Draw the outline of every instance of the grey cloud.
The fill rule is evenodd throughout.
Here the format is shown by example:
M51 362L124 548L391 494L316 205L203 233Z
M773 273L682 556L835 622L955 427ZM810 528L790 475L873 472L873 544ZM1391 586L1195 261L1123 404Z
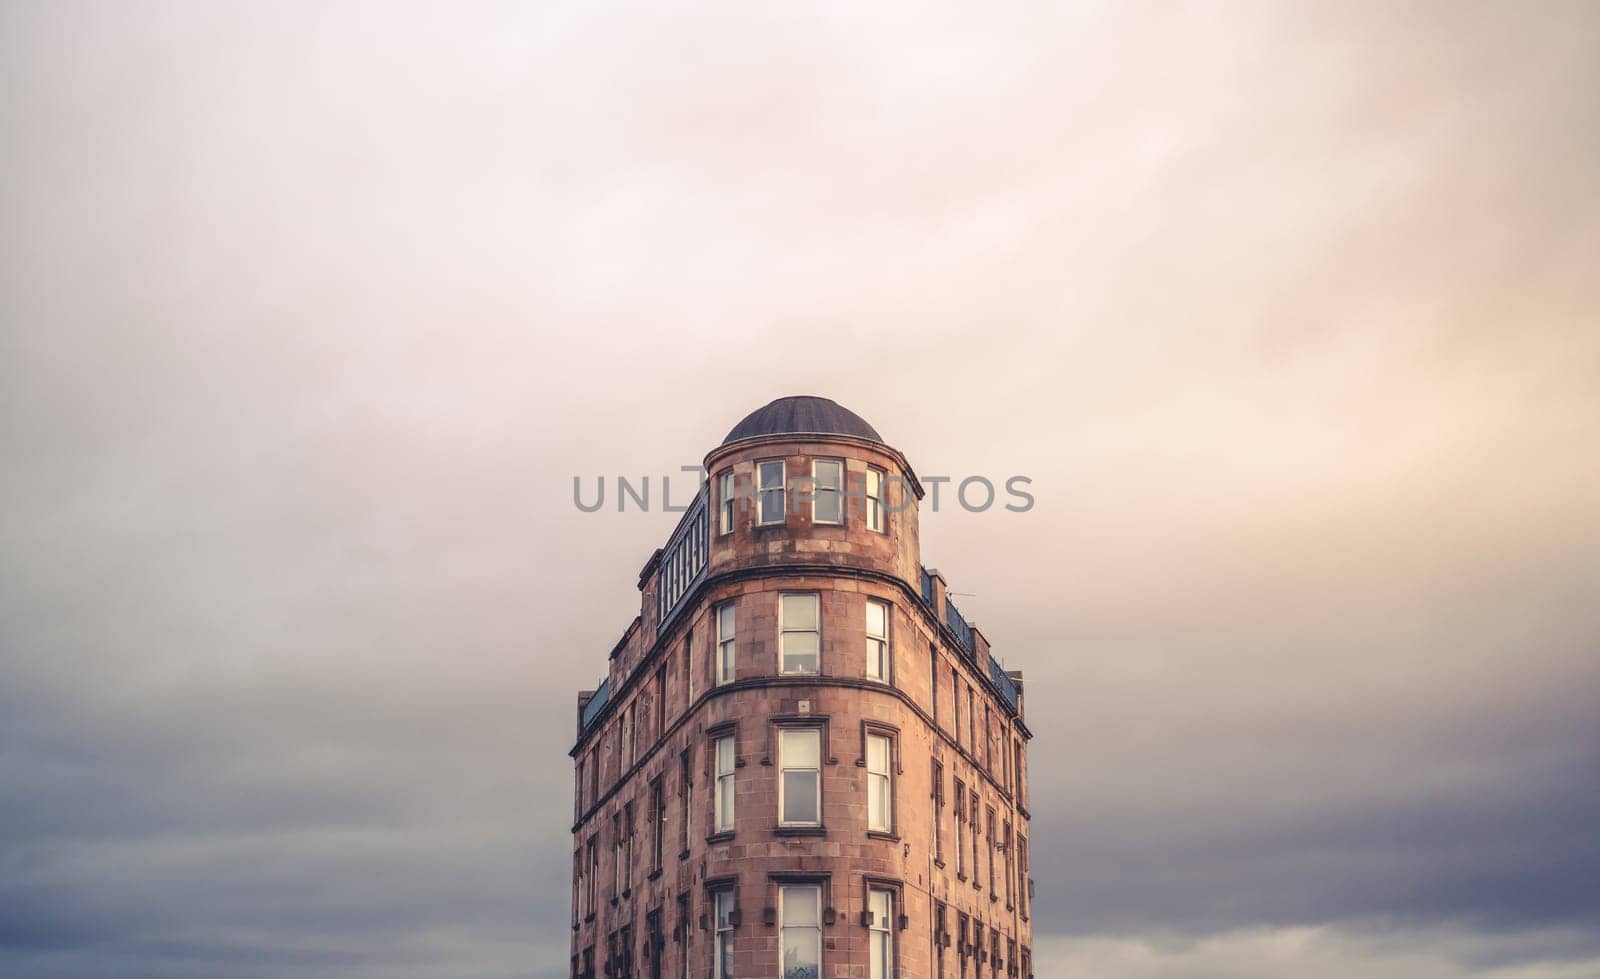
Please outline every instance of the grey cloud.
M4 7L0 24L0 735L0 971L21 976L565 975L571 707L636 609L632 577L672 516L575 512L571 477L677 473L755 404L802 390L834 396L870 420L925 473L1032 476L1030 513L927 516L923 544L1008 664L1029 675L1041 975L1307 975L1568 977L1593 972L1600 680L1593 651L1600 572L1595 310L1596 16L1585 4L1253 9L1080 8L985 16L923 9L579 8Z

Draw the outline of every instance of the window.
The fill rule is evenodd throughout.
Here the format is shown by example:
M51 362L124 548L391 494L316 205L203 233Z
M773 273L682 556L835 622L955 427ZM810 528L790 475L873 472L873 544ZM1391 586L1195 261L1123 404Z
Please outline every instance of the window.
M999 975L1003 960L1001 954L1001 941L998 929L990 928L991 970L995 975Z
M869 955L870 979L890 979L894 974L894 952L892 927L894 899L891 891L883 889L873 889L869 891L868 901L871 918L869 940Z
M981 830L979 815L979 799L975 789L969 791L970 809L970 820L971 854L972 860L971 869L974 885L978 887L979 857L979 834Z
M591 918L595 915L597 900L597 893L599 885L599 866L598 841L597 836L591 836L587 843L587 858L588 870L585 876L587 883L587 895L586 918Z
M634 741L632 729L633 711L633 706L631 702L621 713L619 725L619 764L618 779L632 766L634 757L633 752Z
M734 509L735 501L734 474L731 470L720 474L719 479L719 535L726 535L732 533L734 528Z
M962 781L958 779L954 781L954 788L956 836L956 871L958 879L965 879L966 860L965 839L966 822L965 809L965 787Z
M734 829L735 804L734 783L735 757L735 740L732 734L717 738L715 745L715 813L714 832L728 832Z
M654 911L647 914L646 925L646 947L650 965L649 969L650 979L663 979L662 960L661 954L664 944L661 930L660 911Z
M680 797L680 856L686 857L690 847L689 840L692 818L692 804L693 792L692 767L689 753L686 749L681 758Z
M666 717L667 665L664 661L657 671L656 677L654 734L657 741L666 734Z
M590 784L587 805L592 806L598 802L599 792L598 794L600 770L599 744L590 752L589 773Z
M678 953L679 967L679 979L689 979L689 953L688 949L690 912L689 905L689 895L685 893L680 893L677 898L678 924L676 933L680 948Z
M1021 917L1025 920L1028 918L1028 846L1026 837L1019 833L1016 838L1017 856L1016 862L1017 882L1017 900Z
M779 892L780 941L782 960L781 979L817 979L821 974L821 887L814 884L781 885Z
M962 732L962 714L959 681L956 668L952 664L951 671L951 683L953 710L953 737L959 747Z
M714 962L713 976L717 979L734 979L733 966L734 891L730 888L716 891L714 898L715 924L715 938L713 952Z
M819 669L820 631L819 626L819 596L815 594L782 594L780 600L780 671L785 674L816 674Z
M943 767L936 759L932 764L932 830L934 857L936 862L942 867L944 863L943 856L941 817L944 799L943 790Z
M957 949L960 966L960 976L965 979L967 972L967 963L969 950L968 945L968 928L969 916L964 913L958 913L957 936Z
M939 717L938 673L939 659L937 652L937 646L930 642L929 646L930 680L930 693L931 715L936 726L938 725Z
M997 848L996 825L996 814L994 808L990 807L986 809L986 848L988 855L988 884L992 901L998 900L998 894L996 888L995 862L994 853Z
M1014 757L1013 769L1015 781L1015 792L1019 806L1026 806L1025 781L1023 774L1023 747L1020 739L1015 741L1013 753Z
M574 817L575 821L582 816L584 809L584 791L586 786L585 767L585 758L579 758L577 762L576 775L575 808Z
M969 683L967 687L968 703L968 747L976 760L978 756L978 745L976 737L976 707L974 690Z
M779 791L780 825L818 825L820 821L820 730L815 728L780 729L780 776Z
M866 603L865 631L866 635L866 677L884 682L890 680L889 607L887 603L869 599Z
M613 872L613 903L621 895L623 888L623 876L625 863L623 854L624 836L624 830L621 813L614 813L612 819L614 861Z
M689 630L684 639L681 671L683 691L683 700L685 713L689 708L693 697L692 653L694 636L693 630Z
M786 487L785 476L785 463L780 460L759 462L759 523L763 525L780 524L785 520Z
M936 902L932 932L935 968L934 979L944 979L945 945L945 939L947 931L947 909L945 904L941 902Z
M985 737L982 748L985 768L992 775L993 771L991 745L993 741L992 714L990 707L986 704L984 709L985 725Z
M885 530L884 510L882 500L884 472L876 467L869 467L865 474L865 504L867 525L870 530L881 532Z
M1010 821L1006 820L1003 826L1003 833L1001 844L1004 862L1003 873L1005 880L1005 896L1006 904L1008 911L1014 907L1014 884L1012 834L1012 827Z
M812 519L814 524L838 524L842 522L841 495L843 464L837 460L814 460L812 466Z
M650 785L650 810L652 825L651 850L651 868L658 870L662 868L663 862L666 821L665 801L663 779L659 777Z
M866 738L866 764L868 775L868 830L891 832L893 828L892 810L891 742L889 737L879 734L869 734Z
M631 926L623 926L620 932L618 948L618 958L617 967L613 974L619 979L631 979L633 974L632 965L632 958L633 947Z
M735 678L735 654L736 650L735 631L735 607L733 602L727 602L717 607L717 620L718 638L715 682L719 684L732 682Z
M573 860L574 876L574 899L572 909L572 927L576 929L587 905L586 885L584 856L581 845L575 852Z

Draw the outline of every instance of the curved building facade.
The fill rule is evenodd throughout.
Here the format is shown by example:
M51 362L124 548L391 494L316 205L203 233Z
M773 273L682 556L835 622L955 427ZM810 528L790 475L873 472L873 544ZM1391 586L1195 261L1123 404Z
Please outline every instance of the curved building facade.
M922 489L908 461L859 416L825 398L782 398L745 417L704 460L709 479L670 537L640 571L641 612L611 651L607 677L596 690L579 693L575 770L571 968L574 977L624 979L909 979L1032 975L1026 744L1021 675L1000 669L983 634L948 601L943 576L922 566L917 521Z

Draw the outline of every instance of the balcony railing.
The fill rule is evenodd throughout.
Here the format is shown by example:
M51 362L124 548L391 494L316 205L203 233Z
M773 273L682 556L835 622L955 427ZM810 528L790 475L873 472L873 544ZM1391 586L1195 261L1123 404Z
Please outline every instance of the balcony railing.
M953 631L969 656L976 652L971 628L954 604L947 597L945 601L944 619L946 623Z
M706 569L709 543L708 489L703 485L663 548L658 572L657 595L657 634L663 632L681 608L683 600L703 578Z
M1020 692L1014 680L1010 677L996 660L991 655L990 660L990 668L991 678L998 691L1014 711L1019 710L1019 698Z
M969 657L976 657L977 651L972 629L953 602L946 596L941 619L951 630ZM1020 689L1017 684L1006 672L997 660L990 655L988 665L989 677L993 686L1014 712L1020 711ZM935 598L932 575L924 568L920 568L920 581L923 600L930 608L934 608Z
M585 732L591 725L603 712L609 701L610 691L608 678L602 682L592 697L584 706L581 716L581 727Z

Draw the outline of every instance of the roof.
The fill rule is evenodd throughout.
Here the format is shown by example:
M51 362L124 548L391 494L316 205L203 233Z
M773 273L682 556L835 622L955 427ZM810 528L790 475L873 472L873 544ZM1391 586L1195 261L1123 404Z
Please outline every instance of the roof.
M852 436L880 443L885 442L875 429L857 414L829 399L816 396L790 396L777 399L749 414L734 427L723 441L724 445L743 439L782 434L827 434Z

